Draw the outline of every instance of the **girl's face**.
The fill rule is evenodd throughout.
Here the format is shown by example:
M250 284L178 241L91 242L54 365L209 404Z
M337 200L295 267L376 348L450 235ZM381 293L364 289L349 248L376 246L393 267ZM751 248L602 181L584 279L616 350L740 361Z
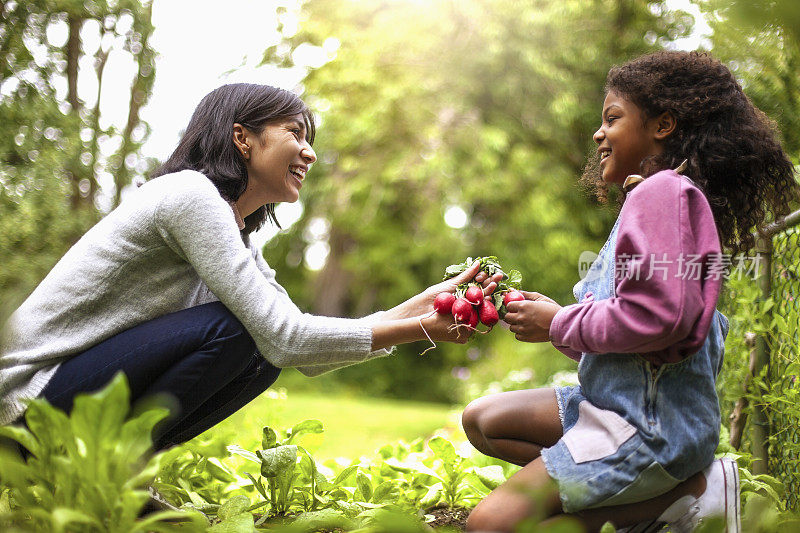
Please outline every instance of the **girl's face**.
M303 114L298 114L267 125L259 137L244 129L247 147L246 164L248 176L247 191L262 204L297 201L306 174L310 167L316 160L316 154L306 139L306 129Z
M639 107L612 91L607 94L603 104L601 127L593 134L593 139L599 146L597 151L600 157L600 168L604 182L622 184L628 175L641 173L641 163L646 157L660 154L663 150L660 141L663 137L662 125L658 119L647 119Z

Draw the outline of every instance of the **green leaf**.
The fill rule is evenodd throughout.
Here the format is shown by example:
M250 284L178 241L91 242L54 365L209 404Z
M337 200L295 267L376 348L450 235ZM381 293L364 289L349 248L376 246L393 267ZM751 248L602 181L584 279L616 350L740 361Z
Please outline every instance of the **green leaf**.
M103 526L96 518L85 513L74 509L68 508L60 507L53 510L51 519L54 530L59 533L63 531L71 524L79 523L86 524L90 524L98 528L102 528Z
M446 464L454 464L458 458L453 444L441 436L437 436L429 440L428 445L437 457L441 459Z
M75 398L70 420L75 434L83 439L87 448L86 452L90 458L101 451L101 441L109 442L118 437L130 408L129 399L130 395L125 375L120 371L114 377L108 385L99 391L92 394L79 394Z
M271 478L280 476L284 476L294 471L297 461L297 446L293 445L284 445L273 448L265 449L258 452L262 464L261 469L261 475L267 478Z
M335 509L329 508L321 510L306 512L299 514L293 521L293 525L303 529L305 531L313 531L326 530L330 531L338 529L345 530L351 530L354 526L353 521Z
M375 489L372 496L371 500L376 503L381 503L389 497L395 492L396 485L391 481L387 480L379 484Z
M358 488L361 493L362 497L365 502L369 502L372 496L372 485L370 480L368 476L359 469L356 475L356 480Z
M277 445L277 434L272 428L268 427L263 427L262 434L263 432L262 441L262 447L264 450L272 448Z
M206 469L211 475L217 479L227 483L232 483L237 481L237 478L229 468L225 465L216 457L210 457L206 464Z
M250 451L245 449L238 445L228 445L227 449L229 453L243 457L251 461L256 463L261 464L261 459L254 453Z
M522 282L522 275L519 271L515 270L510 270L507 274L509 278L505 282L509 287L519 288Z
M15 441L23 446L36 457L39 450L39 443L33 435L27 428L9 425L0 426L0 437L4 437ZM19 451L14 448L13 453L19 455Z
M384 461L384 464L388 466L393 470L402 473L410 473L415 471L415 465L411 463L406 463L400 461L394 457L390 457Z
M130 533L173 532L177 530L184 530L188 532L195 531L205 531L208 526L208 521L200 513L191 511L161 511L149 515L136 522ZM174 523L177 521L183 522L179 526ZM248 514L250 520L252 523L252 516Z
M443 487L442 483L436 483L428 488L428 490L425 494L420 501L420 505L424 508L432 506L438 504L442 497Z
M240 513L214 525L207 530L208 533L252 533L256 531L252 515L249 513Z
M291 429L288 439L283 444L288 444L296 437L305 433L318 434L323 432L323 426L321 421L315 419L311 419L300 422Z
M251 504L251 503L248 497L240 494L241 495L236 495L226 501L219 509L217 515L222 521L233 517L239 514L247 512Z
M506 479L502 467L498 465L491 465L484 467L476 467L471 469L485 486L492 490L505 483Z
M350 465L341 471L336 477L333 481L334 485L341 485L345 484L350 477L357 471L359 465Z

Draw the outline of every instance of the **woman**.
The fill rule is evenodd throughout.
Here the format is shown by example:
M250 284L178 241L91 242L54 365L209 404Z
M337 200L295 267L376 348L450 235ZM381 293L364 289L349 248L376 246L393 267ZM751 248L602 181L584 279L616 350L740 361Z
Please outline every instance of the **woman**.
M295 95L273 87L248 84L222 86L205 97L195 111L175 152L155 175L89 231L66 254L8 321L0 353L0 423L14 422L24 413L26 400L39 396L69 412L76 394L99 389L120 370L128 376L132 402L158 393L172 399L171 416L154 431L157 450L188 440L232 414L270 386L284 367L295 367L310 376L389 354L392 345L426 339L466 342L467 332L451 331L452 318L430 313L435 295L475 276L477 264L457 279L430 288L393 309L358 320L314 316L301 313L275 279L275 273L249 241L249 234L274 217L274 203L297 201L307 171L317 159L313 149L314 124L307 106ZM496 285L482 275L478 279L489 293Z

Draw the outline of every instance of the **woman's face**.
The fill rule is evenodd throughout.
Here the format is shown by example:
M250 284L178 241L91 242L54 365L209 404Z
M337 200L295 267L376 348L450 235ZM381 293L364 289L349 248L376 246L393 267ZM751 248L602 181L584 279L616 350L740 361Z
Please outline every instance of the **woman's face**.
M306 129L303 114L293 116L278 120L266 126L260 136L246 130L245 162L248 174L248 182L247 191L264 204L283 202L294 202L298 200L300 190L307 172L316 160L316 154L306 139Z
M600 165L603 180L607 183L623 183L627 176L641 173L641 162L647 157L660 154L663 149L657 139L661 136L657 119L648 120L638 106L613 92L609 92L604 101L602 113L602 124L592 137L599 146L597 151L601 158Z

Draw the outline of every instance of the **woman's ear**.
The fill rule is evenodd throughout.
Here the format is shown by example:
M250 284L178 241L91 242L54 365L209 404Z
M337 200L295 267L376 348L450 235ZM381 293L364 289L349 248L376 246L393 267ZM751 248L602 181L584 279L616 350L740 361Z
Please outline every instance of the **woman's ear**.
M245 160L249 160L250 154L250 144L247 135L247 130L240 123L234 123L233 128L233 142L244 158Z
M656 140L663 140L673 133L676 127L676 120L671 111L665 111L655 119L656 127L654 135Z

